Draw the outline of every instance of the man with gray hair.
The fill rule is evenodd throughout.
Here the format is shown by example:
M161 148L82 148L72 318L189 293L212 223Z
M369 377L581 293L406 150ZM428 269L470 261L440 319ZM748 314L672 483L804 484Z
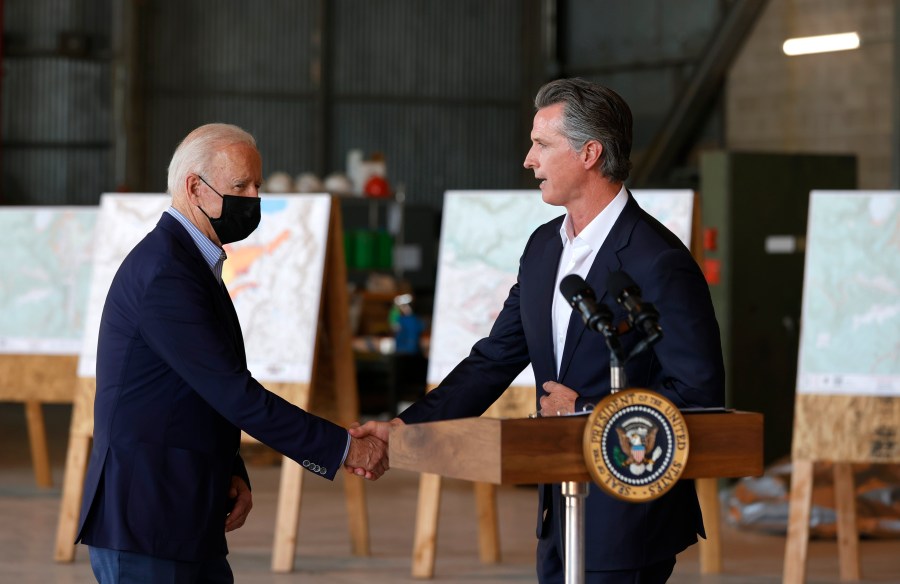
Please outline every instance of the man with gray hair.
M97 357L94 441L86 478L78 540L88 545L93 572L101 583L232 583L225 533L243 526L252 505L249 477L239 452L241 429L317 474L331 480L344 463L374 480L387 469L386 443L374 437L352 438L344 428L306 412L265 389L248 372L240 325L221 275L225 254L222 245L246 238L260 223L261 158L252 135L235 126L209 123L191 132L176 149L169 167L168 184L173 203L154 228L126 257L113 279L101 317Z
M523 164L538 178L543 202L565 208L566 214L538 228L531 236L521 257L518 278L488 336L475 344L471 353L433 391L399 415L390 425L481 415L531 362L537 389L535 405L544 416L578 413L610 394L610 353L602 335L591 333L557 290L564 276L575 274L585 279L601 300L614 306L614 321L626 320L625 310L605 295L611 272L627 271L643 292L643 299L657 306L665 336L656 345L625 363L630 384L658 391L679 407L710 407L724 404L724 370L718 329L706 280L689 252L676 236L639 207L624 185L631 167L632 115L626 102L611 89L576 78L551 81L537 93L530 149ZM586 503L585 534L585 581L589 584L660 584L673 572L676 554L695 542L704 529L693 481L681 481L662 497L642 504L616 500L591 484ZM564 551L563 506L559 485L539 485L537 576L542 584L563 582ZM371 422L350 431L353 436L375 435L387 440L389 422ZM634 330L618 338L626 355L643 339Z

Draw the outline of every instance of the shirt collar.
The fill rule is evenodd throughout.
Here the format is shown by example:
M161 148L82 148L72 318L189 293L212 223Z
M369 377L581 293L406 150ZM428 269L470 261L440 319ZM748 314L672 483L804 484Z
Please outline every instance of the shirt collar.
M172 216L184 227L201 253L204 259L219 281L221 282L221 276L222 266L227 256L224 250L213 242L205 235L188 219L176 209L170 206L166 211Z
M605 240L628 201L628 192L623 185L616 197L575 237L570 215L567 213L560 228L560 235L564 246L573 243L577 245L588 245L591 250L598 250Z

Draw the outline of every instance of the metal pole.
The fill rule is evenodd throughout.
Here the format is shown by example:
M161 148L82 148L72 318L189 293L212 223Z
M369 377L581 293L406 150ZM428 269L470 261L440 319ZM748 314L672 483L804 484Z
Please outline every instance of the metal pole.
M619 358L612 346L610 346L611 351L610 364L610 374L611 388L610 393L615 393L626 388L627 384L626 372L625 371L624 364Z
M565 536L564 579L566 584L584 584L585 578L585 564L584 560L585 552L584 543L585 521L585 500L589 487L588 483L572 481L567 481L562 484L562 493L565 504Z

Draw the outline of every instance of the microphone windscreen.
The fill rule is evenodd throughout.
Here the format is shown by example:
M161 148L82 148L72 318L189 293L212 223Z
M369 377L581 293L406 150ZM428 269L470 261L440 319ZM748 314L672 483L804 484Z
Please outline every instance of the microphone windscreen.
M612 297L618 299L624 290L629 289L638 290L639 295L639 289L637 285L629 275L623 271L616 271L609 274L607 285L607 289Z
M562 279L559 286L560 291L566 300L571 304L574 297L579 296L583 296L595 298L593 291L582 277L576 274L569 274Z

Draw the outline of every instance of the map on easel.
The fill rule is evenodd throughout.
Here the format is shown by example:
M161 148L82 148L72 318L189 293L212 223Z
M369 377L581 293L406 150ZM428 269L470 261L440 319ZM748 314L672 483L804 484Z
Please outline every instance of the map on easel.
M96 208L84 207L1 207L0 212L0 229L8 241L0 258L0 272L3 276L0 292L0 400L24 403L32 460L37 486L52 487L52 477L42 408L45 403L73 403L75 370L85 322L85 310L90 278Z
M862 462L900 462L900 191L813 191L811 195L807 236L793 449L795 458Z
M813 191L810 195L793 434L790 502L783 582L797 584L805 581L815 462L832 462L840 574L842 581L861 580L855 491L852 463L900 463L900 191Z
M228 288L240 320L247 349L248 367L258 380L272 382L310 383L319 310L331 201L329 195L299 195L295 196L263 197L261 204L261 222L256 231L245 240L224 246L228 256L223 269L223 278ZM102 244L96 247L85 338L79 365L79 376L92 378L96 362L97 333L104 302L116 270L130 250L155 226L161 215L172 204L170 195L104 194L96 232L103 234Z
M85 310L90 278L96 208L84 207L2 207L0 211L0 230L9 242L0 258L0 269L4 283L0 290L0 354L76 355L80 348L85 319Z
M487 335L517 277L518 262L528 238L537 227L563 214L565 210L543 203L539 191L449 191L445 194L437 270L436 288L428 366L427 383L436 386L470 350L476 341ZM512 382L514 386L534 387L534 377L529 366Z
M529 236L538 226L566 213L564 208L548 205L542 201L540 191L448 191L445 196L438 262L435 301L427 379L428 385L436 385L468 354L475 342L487 335L517 277L518 262ZM634 190L633 194L639 205L667 227L690 248L694 207L694 192L690 190ZM534 378L530 365L514 380L513 386L534 387Z

